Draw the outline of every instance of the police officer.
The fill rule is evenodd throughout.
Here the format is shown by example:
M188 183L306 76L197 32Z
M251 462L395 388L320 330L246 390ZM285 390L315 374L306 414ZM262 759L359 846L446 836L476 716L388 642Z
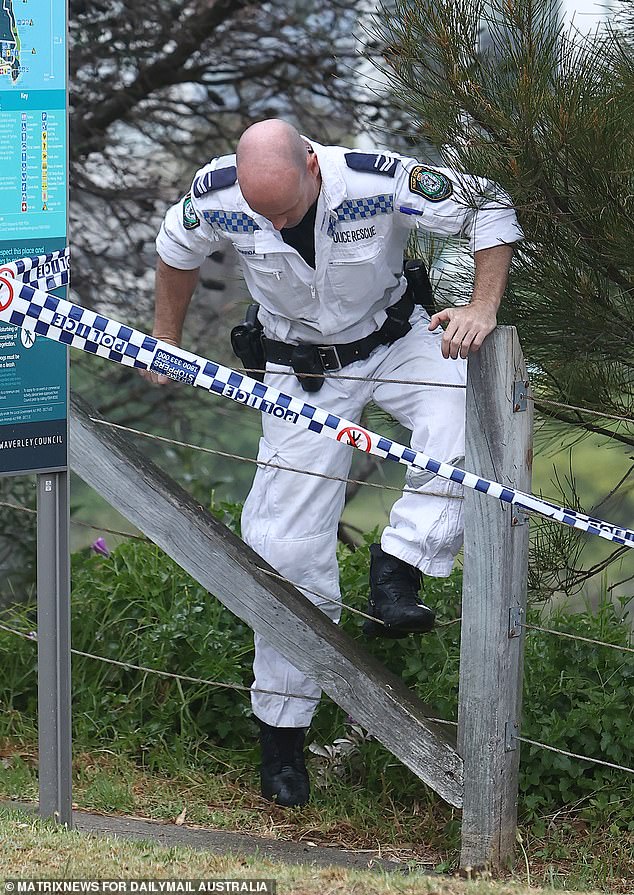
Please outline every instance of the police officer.
M464 454L464 388L434 388L433 382L464 386L467 353L477 350L496 325L496 313L506 284L514 243L522 237L509 197L491 182L387 152L361 152L304 139L289 123L273 118L250 126L242 135L235 155L216 158L196 173L189 193L167 212L157 239L156 317L153 335L177 345L201 264L219 240L229 240L237 252L248 289L258 306L267 384L298 397L319 389L312 401L340 416L357 421L370 399L411 430L411 447L450 463ZM243 539L282 574L307 591L306 596L337 622L340 614L336 552L337 530L352 453L349 447L264 414L258 459L273 466L259 466L242 514ZM461 487L445 480L407 477L409 488L395 504L380 543L371 546L369 614L377 620L363 626L368 635L398 637L432 630L435 613L419 599L422 575L447 577L462 541ZM321 693L318 687L256 634L252 707L260 725L262 794L284 806L304 805L309 798L309 782L303 755L304 736ZM475 261L475 278L470 303L429 315L413 300L402 273L403 251L413 228L468 239ZM302 468L334 478L323 478L287 471L283 467ZM304 695L305 699L260 693L260 689ZM427 385L398 384L398 380L419 380ZM349 437L363 439L362 429Z

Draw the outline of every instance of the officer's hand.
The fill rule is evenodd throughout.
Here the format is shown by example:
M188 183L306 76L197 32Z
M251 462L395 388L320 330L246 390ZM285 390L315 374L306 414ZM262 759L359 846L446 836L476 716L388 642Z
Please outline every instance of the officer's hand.
M145 370L139 369L138 371L142 378L143 378L154 385L163 385L173 380L164 375L156 373L149 370ZM176 347L180 347L177 341L167 338L163 338L160 340Z
M495 329L497 322L496 314L492 307L483 302L478 302L463 306L444 309L435 314L431 317L428 329L433 332L440 325L446 323L445 331L442 339L441 350L444 358L466 358L470 352L478 351L487 335Z

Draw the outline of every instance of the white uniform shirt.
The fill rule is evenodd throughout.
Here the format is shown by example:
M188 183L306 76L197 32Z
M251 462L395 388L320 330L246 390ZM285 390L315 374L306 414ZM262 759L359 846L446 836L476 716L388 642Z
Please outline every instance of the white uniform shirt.
M417 226L440 236L461 236L469 239L472 252L523 238L510 199L495 183L441 167L429 166L396 154L359 152L335 146L322 146L310 140L319 162L322 180L315 222L315 269L311 268L294 248L286 244L268 219L254 212L246 202L236 180L235 155L216 158L196 173L190 192L167 212L156 242L158 254L167 265L179 269L198 269L219 239L228 239L237 251L249 292L260 307L259 317L268 337L287 342L346 343L360 339L379 328L386 319L385 309L397 301L406 287L402 275L403 253L410 231Z

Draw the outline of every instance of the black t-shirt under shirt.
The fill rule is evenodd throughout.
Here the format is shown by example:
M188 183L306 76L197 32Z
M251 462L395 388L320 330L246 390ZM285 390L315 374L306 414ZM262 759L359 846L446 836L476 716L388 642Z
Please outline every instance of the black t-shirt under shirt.
M315 268L315 245L314 232L316 216L317 202L317 200L309 209L299 224L291 228L284 228L280 231L283 241L298 251L302 257L310 267Z

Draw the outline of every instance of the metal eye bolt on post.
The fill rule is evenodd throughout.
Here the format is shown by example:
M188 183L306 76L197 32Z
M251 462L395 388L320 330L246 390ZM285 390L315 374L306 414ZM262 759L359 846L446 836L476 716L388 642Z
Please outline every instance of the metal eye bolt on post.
M68 418L68 347L35 334L31 328L0 323L0 476L37 475L37 588L39 763L40 815L71 825L71 727ZM6 176L0 184L0 280L6 283L7 264L27 257L42 256L30 274L32 282L44 289L54 288L53 278L66 263L49 255L65 248L67 241L68 154L67 149L67 0L29 0L29 20L21 18L17 0L5 0L0 11L0 32L3 36L3 66L0 72L0 156Z

